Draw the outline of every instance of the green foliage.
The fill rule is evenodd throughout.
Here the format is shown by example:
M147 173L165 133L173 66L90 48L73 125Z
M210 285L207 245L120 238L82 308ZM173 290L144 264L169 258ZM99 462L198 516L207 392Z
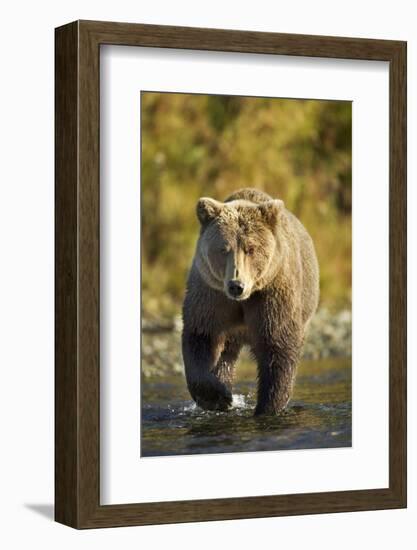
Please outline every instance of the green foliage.
M207 195L222 201L233 191L243 187L255 187L285 201L287 208L300 218L312 236L318 253L321 271L321 302L332 309L348 306L351 299L351 102L346 102L217 96L146 92L142 94L141 114L142 118L142 293L144 314L163 316L179 313L186 279L199 229L194 208L199 197Z

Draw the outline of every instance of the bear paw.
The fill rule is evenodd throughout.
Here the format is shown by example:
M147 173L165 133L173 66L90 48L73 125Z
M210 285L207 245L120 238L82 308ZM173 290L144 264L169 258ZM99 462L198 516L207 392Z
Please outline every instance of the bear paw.
M226 411L232 406L232 393L226 386L215 379L215 382L209 381L205 381L201 382L190 389L191 394L197 405L205 410L220 411Z

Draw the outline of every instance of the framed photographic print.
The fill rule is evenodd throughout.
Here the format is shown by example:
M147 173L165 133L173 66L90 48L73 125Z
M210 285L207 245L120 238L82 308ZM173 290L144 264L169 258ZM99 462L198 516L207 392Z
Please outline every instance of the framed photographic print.
M56 29L56 520L75 529L398 508L406 507L406 42L85 21L76 21Z

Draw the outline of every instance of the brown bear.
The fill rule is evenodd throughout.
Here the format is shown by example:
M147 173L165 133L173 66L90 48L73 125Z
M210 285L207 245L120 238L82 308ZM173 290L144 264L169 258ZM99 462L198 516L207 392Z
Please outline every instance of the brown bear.
M202 226L188 280L183 309L182 351L188 388L194 400L200 407L210 410L227 410L232 404L232 385L235 363L243 345L249 345L258 364L258 385L256 414L277 414L287 406L291 395L306 328L317 308L319 296L319 269L313 242L300 221L284 207L283 201L273 199L262 191L248 188L233 193L224 203L210 198L201 198L197 205L197 216Z

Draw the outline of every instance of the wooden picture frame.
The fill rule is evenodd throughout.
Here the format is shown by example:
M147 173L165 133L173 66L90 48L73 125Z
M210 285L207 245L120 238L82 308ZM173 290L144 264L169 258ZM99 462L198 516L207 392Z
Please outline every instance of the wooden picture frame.
M406 507L406 42L162 26L85 21L77 21L56 29L56 166L56 270L55 465L55 521L77 528L90 528L263 517L398 508ZM390 96L389 149L389 198L390 204L389 283L389 488L318 493L116 505L100 505L99 490L100 401L99 310L99 69L100 46L106 44L281 55L387 61L389 65Z

